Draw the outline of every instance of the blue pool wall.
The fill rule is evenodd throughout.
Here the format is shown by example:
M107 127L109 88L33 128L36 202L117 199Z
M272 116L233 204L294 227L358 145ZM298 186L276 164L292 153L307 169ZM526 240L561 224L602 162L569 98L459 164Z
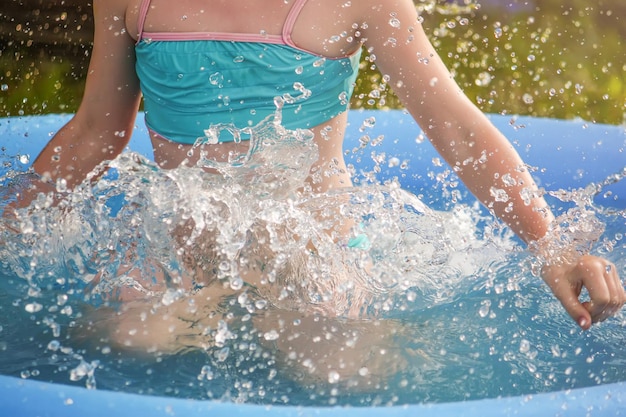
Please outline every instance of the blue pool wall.
M530 417L605 417L626 415L626 383L616 383L587 388L523 396L437 404L421 404L405 406L348 408L328 407L275 406L236 404L229 402L190 400L103 391L0 376L0 415L10 417L205 417L391 417L502 417L507 416Z
M599 184L615 174L626 175L626 125L620 126L597 124L581 120L562 120L501 115L490 115L491 120L508 138L530 168L538 184L548 190L585 188L591 183ZM370 172L376 166L371 153L384 154L388 157L380 166L379 180L398 178L403 187L422 197L425 202L436 207L448 200L440 197L441 184L436 184L432 177L451 169L446 165L438 166L433 162L439 156L427 140L423 139L420 129L408 114L401 110L383 111L354 110L350 112L349 123L344 144L346 162L354 165L357 179L364 180L363 173ZM67 115L30 116L0 119L0 140L4 155L29 154L33 159L58 128L72 117ZM603 206L626 208L626 180L603 187L593 202ZM137 126L129 144L131 149L151 158L152 150L141 114L137 120ZM473 199L461 183L455 188L462 197L462 202L469 202ZM404 169L401 165L390 167L388 161L395 156L400 162L408 161L408 168ZM370 144L359 150L359 139L365 135L371 138ZM367 126L375 121L373 127L362 127L367 119ZM386 138L382 141L375 140L382 135ZM453 188L448 187L443 191L450 192Z

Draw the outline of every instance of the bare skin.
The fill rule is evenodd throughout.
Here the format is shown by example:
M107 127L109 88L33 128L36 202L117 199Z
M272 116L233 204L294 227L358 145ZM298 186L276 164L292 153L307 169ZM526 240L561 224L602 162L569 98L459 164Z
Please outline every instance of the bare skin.
M344 56L363 46L376 56L376 65L390 80L390 84L436 148L475 195L527 243L542 238L548 233L554 218L519 156L509 142L462 92L427 39L411 0L359 0L346 7L344 0L309 0L294 26L293 39L298 46L329 58ZM134 45L136 37L139 0L96 0L94 4L96 27L94 49L83 101L74 118L58 132L33 164L37 172L53 179L63 178L71 188L80 183L93 168L103 161L115 158L126 146L133 128L141 96L135 65ZM255 1L243 0L219 0L208 3L204 0L154 0L146 21L146 31L205 31L279 34L291 3L280 0ZM626 300L626 294L615 267L605 260L594 256L582 256L568 264L544 267L543 278L570 315L582 329L588 329L592 323L604 320L619 311ZM310 191L317 193L352 184L342 156L342 144L347 117L345 113L314 129L320 156L311 172L329 171L331 163L338 161L340 168L318 182L309 177ZM164 168L176 167L187 158L187 147L152 137L156 162ZM210 157L222 161L235 144L220 144L210 149ZM497 202L490 192L492 187L503 189L511 197L507 203ZM589 290L591 300L585 304L578 300L583 286ZM529 189L537 194L527 205L523 196ZM506 173L514 180L504 183L501 179ZM342 38L338 43L329 40L338 35ZM398 24L389 24L392 17L398 19Z
M91 335L101 338L112 348L132 352L141 356L152 355L158 356L175 354L193 350L211 351L230 344L229 340L246 340L257 343L272 352L282 375L303 384L320 383L342 383L343 388L363 390L374 389L390 377L404 368L413 352L407 348L400 349L394 344L393 337L405 330L400 323L389 320L347 320L316 314L270 308L257 311L248 320L242 321L240 316L229 314L229 308L223 306L224 300L233 294L228 288L212 286L203 288L192 296L184 297L166 306L140 300L126 302L119 310L95 311L89 326L79 328L80 338Z

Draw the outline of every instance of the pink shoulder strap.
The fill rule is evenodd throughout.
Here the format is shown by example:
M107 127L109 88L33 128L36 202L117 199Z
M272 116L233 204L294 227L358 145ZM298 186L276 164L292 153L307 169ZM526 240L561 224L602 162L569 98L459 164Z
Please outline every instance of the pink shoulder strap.
M137 26L138 30L137 39L138 43L142 39L144 31L144 27L146 18L150 5L150 0L142 0L139 11Z
M283 27L282 33L283 41L288 45L293 46L293 42L291 36L294 25L301 11L306 4L307 0L295 0L295 1L287 17Z

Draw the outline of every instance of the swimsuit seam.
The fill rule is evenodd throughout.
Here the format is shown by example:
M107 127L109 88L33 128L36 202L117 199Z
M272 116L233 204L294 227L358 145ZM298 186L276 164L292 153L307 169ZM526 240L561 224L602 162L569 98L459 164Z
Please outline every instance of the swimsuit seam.
M145 36L142 40L147 43L164 42L194 42L201 41L224 42L244 44L248 43L255 44L262 43L268 45L273 45L291 48L295 51L318 57L321 59L325 59L333 61L339 61L345 59L350 59L359 54L360 48L356 50L351 54L334 57L325 56L315 52L294 45L283 43L268 42L258 41L258 42L234 40L208 39L196 39L174 40L170 40L160 39L152 41L149 41L150 37L148 32L145 32Z

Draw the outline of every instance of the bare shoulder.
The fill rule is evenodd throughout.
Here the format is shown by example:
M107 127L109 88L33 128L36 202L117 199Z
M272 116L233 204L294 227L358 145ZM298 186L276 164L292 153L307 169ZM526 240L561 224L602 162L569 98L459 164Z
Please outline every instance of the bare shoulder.
M359 31L363 42L367 44L369 40L377 39L382 40L410 37L416 26L419 26L417 10L413 0L313 0L332 4L333 9L343 11L337 15L344 16L343 23L350 23L353 29Z
M401 46L408 46L424 48L427 42L418 14L416 7L413 0L360 0L355 6L362 29L363 35L363 41L366 45L376 47L380 52L381 48L399 50Z
M387 29L391 28L388 23L393 16L411 14L406 20L416 20L415 7L412 0L306 0L306 4L300 12L291 37L297 45L325 56L344 56L357 50L367 41L366 37L375 36L381 38L394 36Z
M330 1L340 7L349 10L352 15L357 19L367 23L368 21L375 22L383 21L388 23L391 17L401 18L409 13L413 15L416 9L413 0L360 0L356 1L344 0L322 0L325 1Z

